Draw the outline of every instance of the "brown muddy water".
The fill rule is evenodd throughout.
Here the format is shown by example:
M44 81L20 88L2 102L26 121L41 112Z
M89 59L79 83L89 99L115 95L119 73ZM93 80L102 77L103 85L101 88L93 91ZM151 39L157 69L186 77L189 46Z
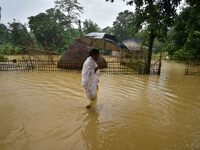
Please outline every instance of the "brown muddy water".
M169 63L164 62L161 76L133 75L101 75L101 80L99 86L98 100L95 109L89 111L84 108L88 103L81 85L81 77L80 73L73 72L69 73L51 72L0 72L0 150L99 150L200 150L200 76L188 76L184 75L184 65L171 62Z

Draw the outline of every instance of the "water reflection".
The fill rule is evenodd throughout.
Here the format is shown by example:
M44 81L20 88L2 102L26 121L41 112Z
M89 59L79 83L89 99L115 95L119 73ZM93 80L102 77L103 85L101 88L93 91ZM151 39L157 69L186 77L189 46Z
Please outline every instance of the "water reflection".
M82 132L82 136L85 142L85 148L88 149L99 149L101 148L99 142L100 140L99 135L100 137L98 127L99 126L99 122L98 117L99 117L99 113L95 111L91 111L89 110L85 119L84 122L86 122L86 124L84 130Z

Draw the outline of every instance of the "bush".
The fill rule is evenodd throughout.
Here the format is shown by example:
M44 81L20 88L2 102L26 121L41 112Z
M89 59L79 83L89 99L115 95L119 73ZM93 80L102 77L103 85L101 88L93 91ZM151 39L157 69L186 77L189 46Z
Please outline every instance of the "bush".
M8 61L8 58L7 58L0 54L0 62L4 62Z
M187 60L189 55L189 51L187 49L181 48L183 49L180 49L174 53L173 57L175 58L173 59L181 60L182 61Z
M11 45L13 44L7 43L9 44L4 44L0 45L0 54L9 55L19 54L22 53L22 49L16 46Z
M171 44L168 44L162 48L163 53L164 52L168 52L168 55L172 57L176 51L176 49L175 45Z

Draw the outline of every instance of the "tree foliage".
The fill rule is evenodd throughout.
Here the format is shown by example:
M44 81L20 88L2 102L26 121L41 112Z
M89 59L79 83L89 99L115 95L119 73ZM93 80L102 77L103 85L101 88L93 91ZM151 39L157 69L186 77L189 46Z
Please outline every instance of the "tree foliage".
M11 43L16 46L24 46L26 47L32 45L32 40L30 34L29 34L27 29L25 25L24 25L19 22L16 22L14 19L14 22L10 23L9 24L10 35L11 39Z
M80 36L80 30L73 28L73 23L76 23L79 17L83 10L83 8L77 0L55 0L55 8L51 8L47 10L43 13L39 13L38 15L34 16L30 16L28 24L29 24L30 32L28 32L26 26L14 20L14 22L9 24L9 29L4 24L0 24L0 53L7 54L16 54L23 50L17 46L32 47L36 47L40 46L46 50L50 50L54 51L63 52L76 37Z
M8 28L3 24L0 25L0 54L7 55L17 54L24 53L23 49L18 46L28 46L32 45L32 39L29 34L26 28L26 26L18 22L15 22L15 19L14 22L10 23L9 24L9 28ZM3 59L3 56L2 57Z
M9 30L4 24L0 24L0 44L7 43L11 42L10 41L10 34Z
M187 4L191 7L192 7L192 8L197 14L200 10L200 1L198 0L186 0Z
M150 72L151 60L153 43L155 38L157 37L161 40L163 40L165 36L166 37L169 26L170 28L173 24L174 18L176 15L176 9L179 4L180 4L181 0L130 0L126 3L131 5L134 3L136 7L135 12L136 16L136 20L135 22L136 26L141 25L139 26L143 26L143 28L145 28L149 35L149 52L148 56L146 73L149 74ZM115 0L105 0L113 2Z
M117 20L113 22L113 31L115 35L116 35L119 40L123 40L131 37L134 35L135 27L134 23L133 25L134 19L134 13L131 12L127 10L123 11L125 12L120 12L117 17L116 19Z
M8 61L8 58L0 54L0 62L4 62Z
M114 34L113 27L108 26L104 28L103 27L102 32L110 34Z
M185 8L184 8L177 18L171 33L168 37L168 40L166 45L165 48L168 51L169 55L175 59L184 60L188 59L189 56L194 57L200 55L200 14L195 11L194 9L195 8L190 6Z
M66 13L64 12L68 13L66 15L70 22L70 24L74 22L75 23L77 23L78 18L80 17L80 13L84 12L83 11L83 8L77 0L55 0L55 8L60 10L61 12Z
M187 40L184 46L186 50L190 51L189 52L189 55L194 57L199 56L200 56L200 12L199 14L200 8L200 1L194 0L188 0L188 4L191 5L182 12L188 14L188 18L186 22L187 22L186 25L187 36Z
M29 17L29 26L34 35L38 42L44 49L48 50L52 50L52 51L58 48L63 46L65 41L64 38L64 32L67 25L68 27L68 18L61 12L57 9L56 10L52 8L53 9L47 9L45 13L41 13L35 16L33 16Z
M0 54L7 55L21 54L24 53L22 48L21 48L17 46L12 45L14 44L8 43L4 43L6 44L1 44L0 47Z
M83 23L83 30L84 34L86 34L92 32L99 32L102 30L100 28L96 23L89 19L89 20L86 19Z

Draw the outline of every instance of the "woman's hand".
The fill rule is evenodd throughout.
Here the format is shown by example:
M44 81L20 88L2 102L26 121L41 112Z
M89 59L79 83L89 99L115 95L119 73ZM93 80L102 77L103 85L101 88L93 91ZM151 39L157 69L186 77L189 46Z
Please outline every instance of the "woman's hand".
M97 66L94 70L95 74L96 72L99 68L99 66Z

